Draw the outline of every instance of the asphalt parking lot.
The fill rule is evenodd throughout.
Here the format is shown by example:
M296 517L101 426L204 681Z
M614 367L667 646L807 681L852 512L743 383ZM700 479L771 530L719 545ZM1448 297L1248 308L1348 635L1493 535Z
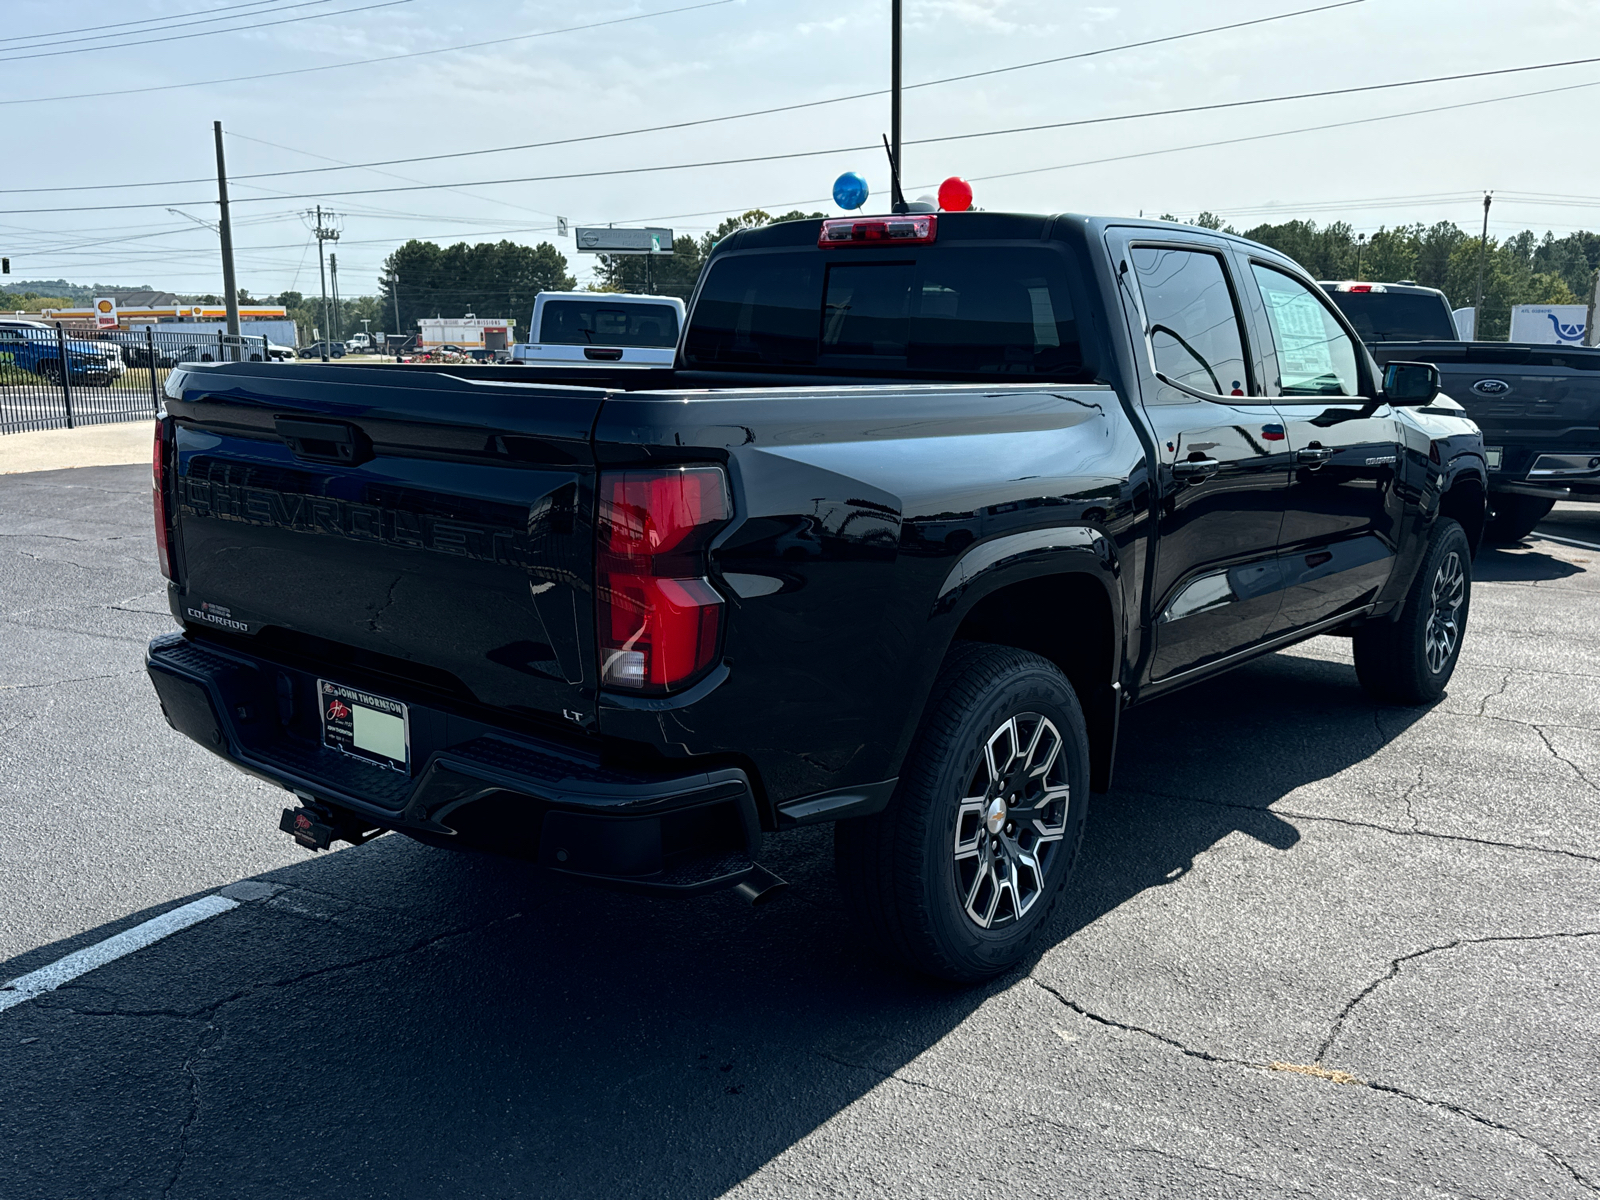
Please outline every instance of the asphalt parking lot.
M129 465L0 477L0 980L8 980L221 888L238 906L0 1014L0 1197L595 1196L1569 1197L1600 1191L1600 506L1562 508L1522 547L1481 555L1464 656L1445 701L1427 711L1374 706L1357 687L1345 642L1322 638L1128 714L1114 793L1094 799L1081 877L1059 909L1049 946L1026 969L977 990L939 989L882 966L836 897L826 832L771 838L768 863L794 884L785 898L755 910L727 895L671 904L547 883L516 862L433 850L394 836L313 858L275 829L284 794L239 774L166 728L141 665L145 639L170 626L149 532L149 468Z

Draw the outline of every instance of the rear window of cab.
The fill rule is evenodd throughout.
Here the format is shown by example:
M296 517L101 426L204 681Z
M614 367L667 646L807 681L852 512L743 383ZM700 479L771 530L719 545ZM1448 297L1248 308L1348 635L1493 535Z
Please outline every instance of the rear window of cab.
M1084 382L1088 378L1073 299L1072 261L1060 250L1047 245L1003 246L961 243L892 249L731 253L713 262L700 291L685 339L684 360L691 366L948 377L1043 377Z

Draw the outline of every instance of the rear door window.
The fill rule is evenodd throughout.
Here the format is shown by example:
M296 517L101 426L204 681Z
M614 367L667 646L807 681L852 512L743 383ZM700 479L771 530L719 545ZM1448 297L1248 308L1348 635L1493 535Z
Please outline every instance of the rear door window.
M539 339L542 343L619 346L675 347L678 339L678 323L676 309L670 305L635 302L599 303L577 300L561 301L551 300L546 303L542 312Z
M1209 252L1176 246L1135 246L1130 251L1144 307L1151 353L1158 371L1171 380L1207 394L1237 397L1248 395L1248 378L1238 312L1221 257Z
M752 367L800 367L839 372L876 371L933 376L1047 375L1058 378L1081 378L1085 370L1064 255L1049 249L969 245L934 247L901 256L865 252L731 255L713 264L697 302L684 347L686 360L697 365L746 365Z

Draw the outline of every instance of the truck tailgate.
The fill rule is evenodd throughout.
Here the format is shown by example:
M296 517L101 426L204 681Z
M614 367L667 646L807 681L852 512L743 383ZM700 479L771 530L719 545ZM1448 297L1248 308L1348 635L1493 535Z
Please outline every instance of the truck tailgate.
M169 391L168 413L175 419L175 509L181 586L173 590L175 615L187 626L247 639L252 649L325 665L330 679L348 671L403 698L420 692L452 695L458 702L592 727L595 705L592 520L594 471L589 438L604 390L507 382L407 368L232 365L189 371Z
M1505 462L1507 472L1524 473L1536 454L1600 448L1600 349L1576 347L1483 343L1388 343L1372 347L1379 363L1397 360L1435 362L1441 373L1442 392L1462 405L1483 431L1485 442L1492 446L1507 443L1516 446L1519 460Z

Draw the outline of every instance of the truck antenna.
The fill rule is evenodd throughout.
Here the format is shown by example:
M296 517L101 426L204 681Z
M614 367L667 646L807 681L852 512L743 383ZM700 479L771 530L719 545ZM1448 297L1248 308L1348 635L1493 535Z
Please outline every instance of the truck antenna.
M891 211L895 213L905 213L907 208L901 187L898 165L887 135L883 135L884 144L889 163L891 175Z

